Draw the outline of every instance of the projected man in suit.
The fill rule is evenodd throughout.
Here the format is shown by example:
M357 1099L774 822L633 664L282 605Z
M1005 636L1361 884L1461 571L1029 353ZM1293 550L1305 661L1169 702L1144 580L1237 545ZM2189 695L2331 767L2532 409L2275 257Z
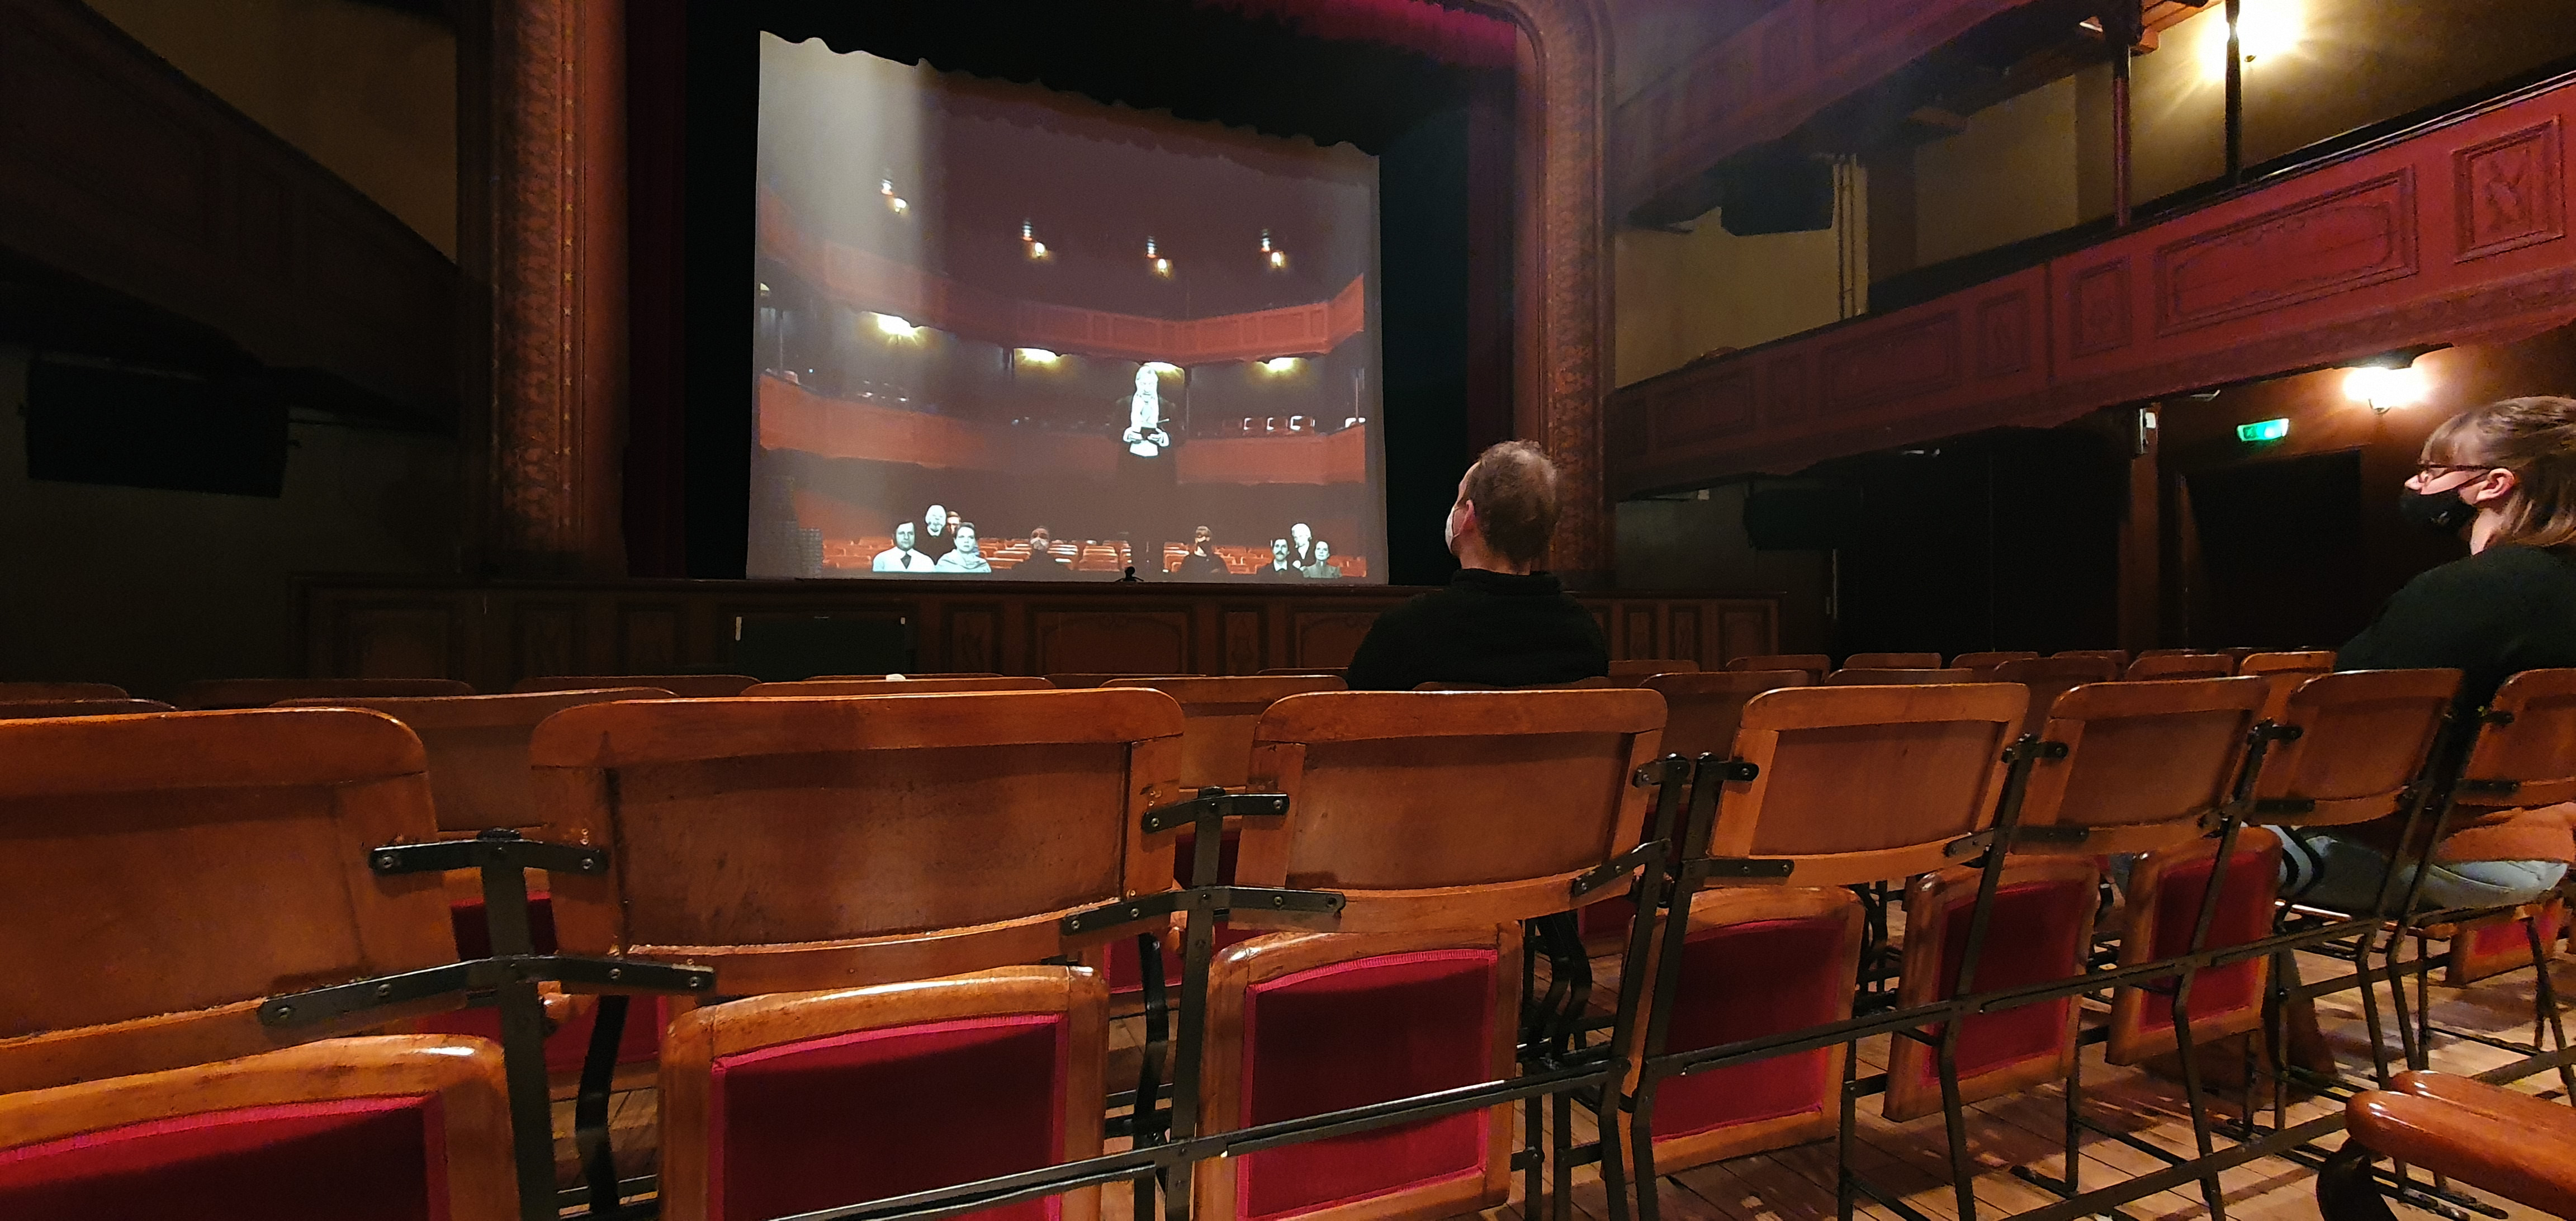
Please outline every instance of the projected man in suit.
M974 526L968 522L960 521L955 523L953 533L955 541L954 550L939 558L936 568L939 572L991 573L990 564L980 555Z
M936 563L931 557L915 549L916 533L914 522L907 521L896 524L893 534L893 546L873 557L872 571L879 572L930 571Z
M1293 563L1288 539L1273 539L1271 546L1272 558L1271 564L1259 571L1260 578L1268 580L1290 580L1302 578L1301 570Z
M1314 561L1301 569L1303 576L1309 579L1336 579L1343 575L1341 569L1330 564L1330 553L1329 543L1317 539L1314 543Z
M1118 435L1125 449L1119 457L1117 504L1125 522L1121 532L1130 544L1131 557L1143 571L1159 576L1165 572L1164 541L1176 517L1177 488L1172 435L1162 426L1165 417L1160 392L1161 372L1151 363L1138 366L1128 401L1128 427Z

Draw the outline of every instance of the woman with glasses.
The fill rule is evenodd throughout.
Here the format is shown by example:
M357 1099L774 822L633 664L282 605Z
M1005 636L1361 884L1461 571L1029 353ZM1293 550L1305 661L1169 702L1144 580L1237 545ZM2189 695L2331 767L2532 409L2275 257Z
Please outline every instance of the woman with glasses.
M2464 674L2456 726L2462 742L2475 729L2475 715L2507 677L2522 670L2576 666L2576 398L2530 397L2499 401L2450 418L2427 438L2420 467L2401 492L2400 512L2415 525L2464 538L2470 555L2420 574L2389 599L2373 622L2338 653L2339 669L2457 668ZM2435 848L2419 894L2422 904L2437 908L2528 902L2556 888L2576 855L2567 806L2506 811L2458 826ZM2358 912L2372 903L2402 829L2392 819L2295 838L2284 891L2320 906Z

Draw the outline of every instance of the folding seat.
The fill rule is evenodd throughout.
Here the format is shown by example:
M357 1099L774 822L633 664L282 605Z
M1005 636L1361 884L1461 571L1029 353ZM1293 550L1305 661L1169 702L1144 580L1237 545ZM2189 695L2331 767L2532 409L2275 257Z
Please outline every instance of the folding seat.
M2013 661L1999 664L1988 677L1990 681L2018 683L2027 690L2029 702L2023 733L2040 733L2044 728L2047 717L2057 698L2065 692L2081 684L2112 681L2120 677L2118 664L2102 656L2068 656L2063 654L2050 658Z
M158 701L117 698L54 700L0 701L0 720L127 715L173 711L172 706Z
M452 679L232 679L195 681L184 685L168 702L183 710L250 709L271 707L283 701L311 698L347 699L351 698L474 695L471 685Z
M878 674L840 674L810 675L807 681L837 681L903 679L917 680L934 679L969 679L1006 677L995 672L905 672Z
M1797 670L1807 672L1811 683L1820 682L1825 673L1833 669L1830 656L1822 654L1783 654L1746 656L1729 659L1725 669L1739 671Z
M1610 662L1608 674L1617 686L1636 686L1644 679L1661 674L1698 672L1701 666L1693 659L1617 659Z
M2271 702L2266 705L2265 718L2277 721L2285 712L2290 693L2312 676L2334 671L2335 655L2332 651L2309 651L2262 653L2251 654L2238 663L2238 674L2263 677L2270 686Z
M37 1221L194 1211L222 1217L337 1218L362 1197L373 1215L487 1221L519 1216L498 1050L478 1040L434 1037L326 1038L464 1003L461 992L404 1001L326 1021L298 1023L280 992L430 968L455 961L437 878L372 873L366 849L436 834L420 743L389 717L344 708L18 721L0 724L0 812L12 906L0 942L16 974L0 1007L0 1217Z
M1712 822L1685 832L1682 877L1709 879L1711 890L1690 900L1687 925L1667 925L1659 938L1654 999L1630 1104L1640 1183L1669 1170L1826 1137L1835 1132L1849 1046L1842 1043L1676 1076L1670 1059L1720 1045L1794 1033L1850 1017L1863 948L1863 913L1842 887L1899 880L1944 867L1950 847L1992 825L2027 694L2017 684L1987 683L1775 690L1745 705L1732 760L1702 765L1693 811L1715 804ZM1647 1191L1639 1201L1650 1221L1655 1210ZM1954 1119L1953 1150L1966 1147Z
M2115 675L2129 664L2131 657L2128 651L2117 649L2076 649L2063 650L2050 654L2050 658L2082 658L2106 660L2112 663Z
M1087 689L1099 687L1114 679L1138 677L1162 677L1157 675L1120 672L1064 672L1045 675L1047 681L1054 689Z
M717 698L735 696L759 680L747 675L708 674L679 674L673 675L543 676L524 679L512 686L513 693L535 693L566 690L585 690L642 687L659 689L681 698Z
M994 676L990 677L825 679L757 683L737 693L744 697L918 695L968 692L994 692L1048 690L1053 686L1044 678Z
M1450 693L1343 692L1294 696L1272 705L1256 727L1251 787L1290 798L1284 819L1245 827L1237 873L1244 885L1328 890L1343 897L1330 933L1256 938L1224 952L1212 973L1200 1121L1210 1133L1500 1079L1508 1073L1521 1023L1520 921L1560 916L1617 893L1633 869L1615 866L1638 841L1650 795L1631 778L1657 755L1662 699L1643 690ZM1226 1158L1193 1172L1200 1218L1346 1216L1438 1218L1502 1204L1510 1168L1508 1105ZM1570 1102L1558 1096L1557 1205L1568 1198ZM1616 1123L1603 1126L1604 1164L1617 1194ZM1300 923L1238 907L1236 923ZM1551 1022L1579 1011L1584 994L1575 990L1571 1008L1547 1007ZM1613 1054L1624 1055L1624 1025L1614 1020Z
M663 1035L661 1208L676 1221L774 1216L1097 1154L1100 1132L1066 1120L1078 1105L1100 1114L1104 992L1087 968L1018 966L1078 953L1113 933L1069 934L1067 917L1172 887L1167 836L1148 844L1143 813L1178 800L1182 714L1162 692L1126 689L940 694L911 698L730 699L599 704L560 712L539 727L530 747L539 798L575 840L611 849L603 872L553 881L558 937L567 949L711 966L717 995L765 999L683 1009ZM1089 1216L1095 1190L1060 1196L1063 1215ZM820 1163L786 1154L827 1145L835 1156ZM936 1095L954 1096L957 1107L924 1110Z
M2254 784L2248 820L2281 834L2241 836L2223 883L2206 945L2217 947L2258 939L2272 928L2275 898L2301 903L2299 893L2279 894L2277 878L2282 852L2304 852L2298 835L2303 829L2360 824L2419 808L2460 677L2457 670L2346 671L2312 677L2292 692ZM2121 961L2150 961L2179 954L2210 886L2215 848L2206 842L2149 858L2132 871ZM2266 961L2248 960L2199 973L2189 1009L2196 1039L2253 1030L2259 1025ZM2114 993L2109 1057L2123 1064L2174 1048L2169 999L2127 987ZM2375 996L2367 986L2359 994L2377 1048L2378 1024Z
M2175 953L2191 950L2201 891L2157 887L2152 879L2178 849L2188 860L2215 855L2197 851L2241 793L2249 744L2268 690L2259 678L2083 684L2057 697L2031 754L2011 857L2004 863L1978 955L1973 989L1985 992L2073 977L2085 971L2095 932L2100 856L2145 853L2132 880L2132 893L2152 895L2181 930ZM2066 1082L2069 1175L2081 1165L2073 1147L2080 1097L2076 1000L2066 996L1969 1018L1953 1049L1957 1098L1962 1105L2056 1079ZM1952 996L1965 952L1979 871L1955 866L1925 876L1909 891L1900 1007L1924 1004ZM1892 1046L1885 1112L1891 1120L1927 1115L1945 1107L1935 1047L1900 1038ZM2196 1010L2219 998L2240 966L2260 971L2260 961L2199 973L2192 997ZM2165 996L2169 1033L2174 983L2166 979L2128 994ZM2208 1120L2194 1080L2187 1080L2196 1131L2206 1132ZM2123 963L2143 963L2142 942L2123 946ZM2262 872L2253 879L2267 896L2273 876ZM2079 1184L2068 1180L2051 1186L2073 1195ZM2269 839L2260 829L2238 834ZM2259 1018L2260 975L2254 976ZM2269 932L2267 919L2252 934Z
M2023 651L1985 651L1959 654L1950 660L1949 667L1968 669L1976 672L1980 678L1990 676L1994 668L2007 662L2039 659L2037 652Z
M2576 1216L2576 1159L2567 1153L2576 1146L2576 1109L2471 1078L2418 1070L2398 1074L2384 1089L2361 1092L2345 1103L2347 1142L2318 1172L2317 1201L2325 1221L2391 1221L2392 1215L2372 1178L2371 1159L2384 1155L2556 1217Z
M488 695L289 700L280 706L361 707L391 716L412 730L422 743L441 838L466 838L494 828L516 831L532 839L562 841L533 793L528 744L538 724L565 708L612 701L671 698L669 691L629 687ZM449 912L459 958L487 958L492 952L482 887L476 870L453 870L445 875ZM546 1058L559 1095L569 1096L588 1049L595 1006L585 997L556 1007L563 1023L546 1039ZM556 951L549 881L543 870L527 875L530 937L536 954ZM500 1038L499 1015L495 1009L481 1008L440 1015L421 1024L425 1031ZM649 1066L657 1047L651 1023L633 1023L618 1051L618 1065Z
M1321 676L1344 677L1347 667L1298 667L1268 668L1257 671L1260 675L1271 676Z
M1296 695L1345 689L1339 677L1311 676L1150 677L1110 679L1103 687L1142 687L1162 691L1177 702L1182 710L1181 785L1186 792L1211 787L1242 791L1248 782L1255 726L1261 714L1278 700ZM1123 1003L1143 992L1139 954L1134 942L1123 940L1109 944L1106 970L1114 998ZM1173 858L1176 885L1192 886L1195 832L1186 828L1176 837ZM1227 828L1215 883L1232 883L1240 826ZM1220 950L1252 934L1223 925L1216 936ZM1164 956L1168 984L1180 983L1181 963L1177 955Z
M2226 653L2149 653L2141 655L2126 667L2122 677L2129 680L2184 679L2227 677L2235 673L2235 659Z
M1934 684L1955 684L1979 681L1979 677L1969 670L1946 668L1846 668L1830 672L1819 686L1840 686Z
M1843 662L1843 669L1943 669L1941 655L1935 652L1865 652L1848 655Z
M2438 863L2447 844L2472 844L2477 837L2515 833L2499 824L2519 813L2576 802L2576 668L2523 671L2505 680L2480 714L2476 734L2436 816L2420 837L2429 847L2409 850ZM2555 931L2564 925L2564 900L2555 894L2525 903L2424 912L2412 883L2392 900L2389 911L2406 913L2398 929L2450 941L2456 980L2547 962L2554 951ZM2559 1048L2566 1045L2552 979L2546 969L2534 972L2534 1025L2546 1025ZM2430 964L2419 953L2415 1037L2409 1042L2410 1065L2422 1069L2431 1019L2421 991ZM2392 936L2387 950L2391 972L2403 936ZM2576 1071L2561 1067L2562 1083L2576 1093Z
M0 683L0 701L16 702L27 701L101 700L126 699L129 693L123 688L106 683L14 681Z

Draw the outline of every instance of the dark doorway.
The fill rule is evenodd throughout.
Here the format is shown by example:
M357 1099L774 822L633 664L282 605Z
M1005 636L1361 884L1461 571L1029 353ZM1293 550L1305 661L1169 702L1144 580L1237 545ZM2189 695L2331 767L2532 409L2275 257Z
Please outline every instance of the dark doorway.
M2198 569L2189 573L2187 642L2199 647L2334 647L2364 626L2376 607L2365 588L2360 505L2361 451L2350 450L2201 470L2186 476L2191 526L2197 531Z

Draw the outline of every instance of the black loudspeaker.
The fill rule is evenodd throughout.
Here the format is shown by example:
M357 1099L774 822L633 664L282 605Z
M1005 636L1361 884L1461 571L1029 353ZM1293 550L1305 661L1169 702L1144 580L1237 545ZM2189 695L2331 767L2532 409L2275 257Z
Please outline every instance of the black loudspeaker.
M1749 544L1756 550L1835 550L1851 545L1862 532L1862 500L1859 488L1834 485L1814 485L1757 489L1748 494L1744 503L1744 524Z
M1745 236L1826 230L1834 225L1835 201L1832 161L1807 156L1766 152L1735 159L1721 171L1721 226L1730 234Z
M28 367L25 418L27 476L32 479L278 498L290 447L286 403L248 379L217 378L39 358Z

